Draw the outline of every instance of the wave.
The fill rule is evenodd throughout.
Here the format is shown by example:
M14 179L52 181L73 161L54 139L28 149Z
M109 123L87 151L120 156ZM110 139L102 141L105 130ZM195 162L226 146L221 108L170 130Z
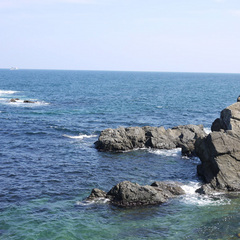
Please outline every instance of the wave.
M90 138L97 137L97 135L88 135L84 134L80 135L80 134L77 136L72 136L64 134L63 136L68 138L75 139L79 139Z
M194 192L202 185L198 182L191 182L189 183L181 186L185 192L186 193L183 197L181 201L185 203L185 204L192 205L204 206L209 205L215 206L224 205L230 204L230 200L223 196L225 195L216 194L210 195L212 196L206 195L202 195L198 193Z
M86 206L94 204L105 204L109 202L111 200L107 198L99 198L94 200L88 201L90 200L82 201L77 201L76 204L78 206Z
M15 93L19 91L7 90L0 90L0 96L6 95L10 95Z
M165 149L150 149L148 150L149 152L154 154L159 155L170 157L172 156L173 157L181 157L181 148L176 148L174 149L167 150Z
M210 134L212 132L211 129L212 128L204 128L204 130L206 134Z
M23 102L26 100L15 99L15 102L12 102L8 100L6 103L7 103L14 106L24 107L28 107L41 106L48 105L51 104L43 101L30 100L28 100L33 102Z

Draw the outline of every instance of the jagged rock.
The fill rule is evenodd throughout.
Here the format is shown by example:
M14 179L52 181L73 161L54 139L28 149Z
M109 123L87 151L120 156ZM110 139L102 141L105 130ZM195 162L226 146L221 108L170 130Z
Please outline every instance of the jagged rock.
M184 125L165 130L167 129L163 127L152 127L148 126L142 127L135 127L111 129L106 129L102 131L97 142L95 142L96 148L100 151L122 151L131 150L135 148L142 148L147 147L159 149L171 149L181 147L183 155L189 155L194 154L194 144L196 139L205 137L206 133L204 132L203 125Z
M148 205L153 205L160 204L165 202L169 199L186 193L184 191L177 183L161 182L154 182L151 186L147 185L145 186L141 186L138 184L127 181L123 181L112 188L107 194L103 191L98 194L93 193L93 191L87 199L94 200L94 198L100 198L97 196L105 196L105 198L110 200L110 204L123 207L143 206ZM97 192L102 190L97 189Z
M239 136L235 134L232 130L227 131L211 132L206 138L201 140L197 140L196 144L196 152L199 157L201 161L201 165L198 166L197 170L199 175L203 176L205 181L211 188L215 190L230 191L240 191L240 141Z
M195 142L195 146L196 152L199 157L201 161L201 165L197 167L198 174L202 176L206 183L197 191L201 193L209 194L213 191L240 191L240 102L236 102L223 110L221 112L220 118L217 118L213 123L211 129L213 132L203 139L199 139Z
M94 188L89 196L86 200L93 200L99 198L106 198L107 193L105 191L95 188Z
M213 131L227 130L233 130L234 132L238 132L240 135L240 103L239 101L233 104L221 111L221 113L220 118L216 119L213 123L211 129Z
M181 188L180 183L170 182L162 182L156 181L150 185L156 188L160 191L164 192L165 196L166 194L168 198L171 198L176 196L185 194L185 191Z

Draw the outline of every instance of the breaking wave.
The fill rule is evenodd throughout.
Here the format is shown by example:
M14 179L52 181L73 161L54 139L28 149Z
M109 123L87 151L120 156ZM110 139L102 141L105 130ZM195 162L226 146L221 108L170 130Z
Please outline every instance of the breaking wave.
M181 148L177 148L168 150L164 149L149 149L149 152L154 154L159 155L170 157L172 156L173 157L181 157Z
M68 138L75 139L79 139L90 138L97 137L97 135L91 135L81 134L83 135L80 134L76 136L72 136L64 134L63 136Z
M19 91L7 90L0 90L0 96L9 95L13 94Z
M204 128L204 130L206 134L210 134L212 132L211 129L212 128Z
M94 200L88 201L90 200L82 201L77 201L76 204L78 206L86 206L94 204L105 204L109 202L111 200L107 198L99 198Z
M183 185L181 186L185 192L187 194L183 196L182 200L185 204L192 205L204 206L209 205L215 206L222 205L230 204L230 199L227 199L224 195L218 194L214 194L210 196L208 195L203 195L195 192L197 189L201 187L201 184L198 182L190 182L189 184Z

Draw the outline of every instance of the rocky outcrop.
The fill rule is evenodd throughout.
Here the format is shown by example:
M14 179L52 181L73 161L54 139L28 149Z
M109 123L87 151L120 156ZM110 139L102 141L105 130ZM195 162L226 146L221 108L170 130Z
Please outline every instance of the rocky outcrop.
M18 98L14 98L10 99L10 102L15 103L13 102L18 102L21 100ZM37 103L34 101L28 100L24 100L21 102L26 103Z
M214 131L227 130L231 130L236 133L239 133L240 135L240 103L239 101L233 104L221 111L221 113L220 118L217 118L213 123L211 127L211 130Z
M27 103L36 103L33 101L29 100L25 100L22 102Z
M199 139L195 142L195 146L196 152L199 157L201 161L201 165L199 165L197 170L198 174L202 176L206 183L197 191L201 193L210 193L213 191L240 191L240 102L237 102L228 107L221 112L221 116L213 122L212 127L213 132L203 139Z
M169 182L155 182L151 185L141 186L138 184L127 181L123 181L115 186L107 193L101 190L97 189L93 189L91 195L85 200L97 200L100 198L104 198L109 199L109 203L117 206L126 207L140 206L151 205L161 204L165 202L169 199L186 193L184 191L178 184Z
M211 189L217 190L230 191L240 191L240 140L238 136L233 133L233 131L221 131L210 133L206 138L202 140L198 140L196 143L196 150L199 157L201 161L201 165L198 166L198 174L202 176Z
M18 98L13 98L9 101L12 102L16 102L20 99Z
M184 125L168 129L163 128L165 127L152 127L148 126L142 127L134 127L111 129L106 129L102 131L97 142L95 142L96 148L100 151L125 151L134 149L139 148L145 148L147 147L159 149L171 149L181 147L183 155L190 155L194 154L194 146L196 139L205 137L206 133L204 132L203 125Z

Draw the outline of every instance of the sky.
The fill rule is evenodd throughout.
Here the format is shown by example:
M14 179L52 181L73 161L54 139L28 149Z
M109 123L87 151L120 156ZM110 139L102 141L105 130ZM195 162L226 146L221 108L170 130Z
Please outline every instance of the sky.
M43 69L88 70L145 71L176 72L199 72L240 73L240 0L110 0L0 0L0 68L18 67L20 69Z

